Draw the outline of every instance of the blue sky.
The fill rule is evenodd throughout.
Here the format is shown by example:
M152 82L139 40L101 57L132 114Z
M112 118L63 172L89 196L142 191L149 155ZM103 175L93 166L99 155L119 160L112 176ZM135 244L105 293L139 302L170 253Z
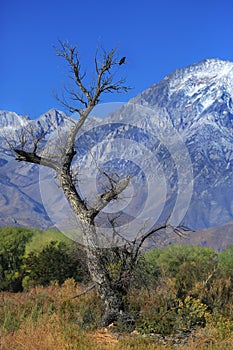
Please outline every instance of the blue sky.
M63 86L67 81L67 72L61 58L56 57L53 45L57 43L58 39L67 40L71 43L76 43L79 49L84 68L92 73L91 60L99 43L107 49L118 46L119 56L126 56L129 64L125 65L122 70L122 75L126 77L128 84L134 88L126 95L106 95L103 102L127 101L153 84L158 82L165 76L177 68L192 64L206 58L219 58L233 61L233 0L227 0L120 0L116 1L104 0L70 0L56 1L42 0L38 1L28 0L1 0L0 9L0 40L1 44L0 67L0 108L35 118L53 107L64 110L54 97L55 92L60 92Z

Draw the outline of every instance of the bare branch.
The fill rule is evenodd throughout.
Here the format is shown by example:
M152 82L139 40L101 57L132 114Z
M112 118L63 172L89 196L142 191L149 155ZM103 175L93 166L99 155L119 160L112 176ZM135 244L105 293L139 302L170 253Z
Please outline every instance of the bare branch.
M61 99L56 93L55 97L60 104L64 107L69 110L70 113L75 113L75 112L79 113L80 112L80 108L71 106L69 102L67 102L66 98L63 93Z
M6 144L9 148L11 151L15 151L14 150L17 146L17 142L15 137L15 133L10 133L8 130L7 134L3 128L2 135L2 136Z
M67 102L65 98L63 98L62 104L72 112L77 112L80 117L78 122L70 129L65 148L66 152L63 158L63 163L70 168L74 153L74 144L77 133L83 125L86 119L92 110L99 101L101 95L105 92L115 92L128 91L129 87L123 86L123 79L114 82L112 69L117 65L119 66L119 63L115 56L116 48L113 49L108 52L104 51L102 57L101 63L99 63L97 57L98 49L94 60L97 75L95 84L88 88L84 83L84 79L87 73L81 73L81 67L79 59L79 54L76 46L71 46L70 44L59 41L60 47L55 49L57 55L65 59L71 69L73 79L76 85L77 89L64 89L69 96L69 99L74 102L77 102L75 107ZM83 110L80 106L85 108Z
M165 223L162 225L157 226L159 227L154 228L148 232L143 235L140 239L139 244L138 243L137 247L138 252L139 250L142 246L145 240L149 238L149 237L155 233L165 229L169 226L167 225L169 224Z
M97 163L97 162L92 152L91 151L90 149L89 151L91 156L95 164L96 169L103 175L106 177L109 183L111 188L113 189L116 184L119 180L119 178L117 174L112 175L108 174L102 169L101 169ZM114 176L117 177L117 180L114 179Z
M60 47L61 48L55 47L55 48L57 56L59 56L65 59L69 65L75 78L75 82L86 97L89 104L90 104L91 100L91 98L88 89L84 86L83 81L84 76L85 78L85 73L81 74L81 68L79 59L78 55L78 51L76 47L77 46L71 46L70 44L59 41Z
M57 171L58 169L58 164L50 159L43 157L41 157L32 152L27 152L23 150L18 149L14 149L15 153L17 154L16 159L18 161L22 161L37 164L46 166L51 168Z
M72 88L69 89L65 87L65 91L69 94L70 94L70 99L75 102L76 101L80 102L81 104L85 106L86 109L88 106L87 102L85 100L85 95L84 97L83 93L77 92Z
M76 294L77 295L72 296L72 299L74 299L85 294L90 291L94 289L95 287L96 289L96 285L94 284L92 284L92 285L88 287L84 290L83 291Z
M113 199L117 199L118 195L124 191L128 185L130 181L130 177L129 176L121 180L113 187L108 191L104 192L99 198L99 199L95 205L88 211L88 215L93 218L97 216L99 212L109 204Z
M57 56L64 58L71 69L72 76L71 78L74 82L76 86L75 93L72 88L69 89L65 88L67 94L72 102L78 102L73 105L67 102L66 98L61 99L57 98L62 104L72 112L76 111L81 114L83 108L94 107L100 101L100 97L102 93L122 92L126 92L131 88L124 85L126 79L120 79L115 81L114 77L119 68L124 62L120 63L122 60L119 61L116 56L116 48L112 49L108 52L104 50L101 55L97 49L94 59L96 78L93 84L88 85L84 83L84 78L86 78L86 72L81 72L81 67L79 57L79 53L76 47L69 44L59 41L59 47L55 47ZM118 69L114 70L117 66Z

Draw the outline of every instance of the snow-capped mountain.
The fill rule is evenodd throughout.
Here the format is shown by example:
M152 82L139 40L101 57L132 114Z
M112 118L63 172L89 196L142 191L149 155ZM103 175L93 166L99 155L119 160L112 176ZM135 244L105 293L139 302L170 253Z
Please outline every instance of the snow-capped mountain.
M101 121L96 119L89 123L84 134L79 136L78 144L81 163L85 164L90 177L92 159L100 157L101 164L105 164L105 170L123 173L127 168L132 176L142 168L142 180L146 176L151 179L156 171L157 179L149 189L152 194L148 201L149 205L156 201L160 216L169 215L172 207L179 201L180 206L175 215L179 215L178 210L186 213L180 222L194 229L202 229L222 225L233 220L233 63L216 59L207 59L196 64L177 70L130 101ZM0 225L17 224L45 227L51 225L50 218L42 204L38 180L38 167L34 165L17 163L10 152L0 131L1 142L0 205ZM37 130L48 129L52 132L56 128L66 123L65 114L52 109L35 121L31 121L12 112L0 112L0 127L6 133L10 130L19 128L26 123L32 123ZM145 193L134 192L135 197L133 211L136 212L144 197ZM159 208L164 189L166 193L161 202L166 202L164 209ZM148 161L147 154L155 154L156 161ZM59 196L54 201L54 208L59 208ZM93 149L90 161L86 150ZM180 177L184 183L184 187L180 190ZM106 144L105 139L116 141L115 147L112 141ZM174 137L181 140L174 145ZM134 186L140 187L144 180ZM181 207L185 201L187 208ZM114 155L114 161L110 158Z
M212 114L217 124L226 127L233 128L233 122L232 118L233 108L232 100L233 86L232 76L233 72L233 62L218 60L220 59L207 59L196 64L177 70L164 78L159 84L155 85L145 91L134 99L138 103L145 105L165 107L174 114L173 119L174 125L183 129L187 127L207 114ZM191 113L194 118L189 118ZM178 114L173 113L178 110Z
M21 127L22 126L26 125L28 118L26 117L20 116L13 112L1 111L0 112L0 126L1 130L6 129L16 129Z
M232 220L233 210L233 198L232 194L233 184L233 72L233 62L224 61L216 59L208 59L191 66L177 70L166 77L157 85L153 86L134 99L135 102L153 107L165 107L172 123L179 132L189 150L194 174L194 190L191 205L186 217L187 224L192 222L192 227L199 228L217 226Z
M9 143L13 146L17 145L14 140L18 140L19 132L23 126L30 130L41 132L43 130L53 130L64 123L64 113L52 109L42 116L37 120L30 120L28 117L20 116L13 112L0 111L0 199L0 227L7 225L18 225L44 228L51 226L51 222L45 210L41 201L40 191L38 181L39 177L38 166L30 164L26 164L18 163L14 157L14 153L10 148Z

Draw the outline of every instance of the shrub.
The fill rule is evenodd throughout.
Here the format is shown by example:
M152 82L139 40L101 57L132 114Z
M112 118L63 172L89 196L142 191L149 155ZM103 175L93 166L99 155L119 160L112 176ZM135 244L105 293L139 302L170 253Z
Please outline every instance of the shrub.
M30 252L25 261L25 266L26 276L23 281L23 285L24 289L28 289L31 287L38 285L46 286L50 284L50 282L56 280L60 285L67 279L73 277L77 281L82 281L86 272L83 266L83 262L79 260L77 256L72 255L70 250L68 246L64 243L51 242L39 252Z
M228 246L223 252L219 253L218 258L219 261L218 266L218 273L220 277L225 278L229 278L233 279L233 246Z
M175 299L161 300L158 304L157 310L152 311L142 316L137 327L137 330L142 333L148 334L149 333L157 333L165 335L168 334L173 334L177 332L190 332L194 328L198 326L204 327L209 316L207 309L208 307L199 300L188 296L183 300L176 298Z
M6 227L1 229L0 230L0 290L6 290L16 292L22 290L22 281L24 273L23 263L26 245L30 240L32 238L33 232L28 229L17 227Z

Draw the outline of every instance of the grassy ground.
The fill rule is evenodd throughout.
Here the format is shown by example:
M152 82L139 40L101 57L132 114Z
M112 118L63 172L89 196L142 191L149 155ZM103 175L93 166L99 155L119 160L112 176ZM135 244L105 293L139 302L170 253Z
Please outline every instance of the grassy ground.
M33 251L38 252L40 251L52 241L61 242L68 244L68 245L72 243L72 241L62 233L59 231L53 229L49 229L44 231L36 230L33 231L33 236L29 243L26 246L26 250L25 254L26 256L31 252Z
M102 309L102 304L94 290L76 299L72 299L73 295L82 290L82 286L74 284L73 280L68 280L60 287L55 284L46 288L38 287L28 292L15 294L4 292L0 292L0 350L7 350L93 350L125 350L129 349L148 350L176 349L197 350L224 350L233 348L233 338L232 323L221 319L217 322L209 321L204 328L196 328L180 341L178 335L163 336L154 334L141 334L137 331L123 332L119 328L99 328ZM153 301L152 297L142 293L135 293L131 296L135 303L143 303L142 308L145 312Z

